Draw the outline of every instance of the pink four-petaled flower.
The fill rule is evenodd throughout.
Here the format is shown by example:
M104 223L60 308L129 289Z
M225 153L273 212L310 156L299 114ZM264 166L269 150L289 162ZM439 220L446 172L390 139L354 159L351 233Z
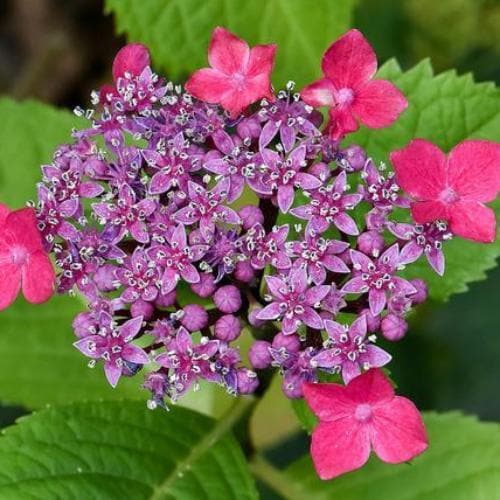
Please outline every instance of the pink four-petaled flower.
M11 212L9 208L0 204L0 311L12 305L22 287L23 295L29 303L42 303L49 299L53 293L55 274L49 258L43 249L41 236L37 226L37 222L34 210L29 207Z
M398 184L415 200L411 205L412 215L416 222L421 224L440 220L449 222L451 232L459 236L476 241L487 243L495 241L496 227L495 212L483 204L495 199L500 188L500 144L481 140L467 140L454 147L447 156L436 146L427 140L415 139L403 149L393 152L390 157L395 170Z
M276 49L276 45L258 45L250 49L247 43L222 27L217 27L213 32L208 52L208 59L211 67L198 70L190 78L185 86L187 91L195 97L203 101L220 105L230 113L231 117L235 118L251 104L263 98L273 99L270 77L273 68Z
M428 447L428 440L423 422L415 405L406 398L395 395L392 385L380 369L372 369L350 381L347 386L323 383L304 383L303 388L304 396L312 410L319 418L320 422L312 434L311 453L315 467L322 480L330 479L363 466L368 460L372 446L379 459L389 463L399 463L408 461L423 452Z
M330 46L323 56L322 63L323 78L305 87L301 92L302 99L307 103L315 107L324 106L329 107L330 122L329 126L330 134L335 138L341 138L346 134L358 130L358 120L369 128L381 128L391 125L407 107L407 101L401 92L389 81L380 79L372 80L377 70L377 60L373 49L363 35L357 30L353 29L349 31Z

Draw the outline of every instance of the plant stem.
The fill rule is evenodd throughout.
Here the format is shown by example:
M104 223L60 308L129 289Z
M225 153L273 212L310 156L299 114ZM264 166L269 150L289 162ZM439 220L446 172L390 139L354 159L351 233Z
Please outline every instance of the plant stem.
M191 449L189 454L182 460L163 482L156 487L151 495L150 500L158 500L168 497L173 483L179 479L186 470L189 470L204 453L213 446L243 418L248 409L257 401L251 396L238 397L235 403L219 420L215 422L214 427L204 436L202 440Z
M259 479L277 493L284 499L289 500L301 500L310 497L288 477L281 471L268 462L265 458L260 455L256 455L249 463L250 468L255 477Z

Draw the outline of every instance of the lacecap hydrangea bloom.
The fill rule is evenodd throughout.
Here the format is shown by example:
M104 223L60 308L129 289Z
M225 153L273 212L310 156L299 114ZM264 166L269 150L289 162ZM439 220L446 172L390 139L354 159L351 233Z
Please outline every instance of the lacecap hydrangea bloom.
M134 377L149 394L148 407L165 406L206 382L220 385L235 396L254 393L271 369L280 373L286 398L306 398L320 420L310 449L320 477L326 479L362 466L372 447L381 459L392 463L409 460L427 448L427 436L414 404L396 395L381 368L391 361L390 348L377 344L380 337L396 342L406 334L408 313L427 298L425 281L405 279L404 268L424 258L438 275L446 272L443 248L454 235L486 243L495 239L495 219L486 204L496 198L500 185L500 144L483 141L464 141L447 156L431 143L418 139L390 156L394 171L370 157L359 145L346 145L345 136L361 127L379 128L391 125L407 107L405 96L390 82L374 78L378 60L362 33L352 29L329 47L322 60L323 78L296 93L292 82L277 92L271 85L276 45L251 46L223 28L214 29L206 67L195 72L183 88L152 72L147 48L137 43L124 46L113 63L113 81L92 94L92 109L75 111L89 120L89 127L73 132L73 141L58 148L51 163L43 166L36 204L15 213L0 205L0 307L9 306L21 287L27 300L37 303L49 299L54 287L58 293L80 293L89 307L74 318L75 347L89 359L89 366L102 365L108 381L114 388L122 377ZM241 334L254 336L246 366L238 346ZM326 107L328 118L326 124L318 107Z

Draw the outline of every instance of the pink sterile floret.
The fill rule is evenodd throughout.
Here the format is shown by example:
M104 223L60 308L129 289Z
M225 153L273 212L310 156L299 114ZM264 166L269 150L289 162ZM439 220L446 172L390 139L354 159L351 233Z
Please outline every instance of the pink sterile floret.
M403 397L395 396L393 387L380 369L372 369L352 380L347 386L323 383L304 383L303 390L306 400L320 421L312 434L311 453L315 467L322 480L330 479L363 466L369 458L371 447L380 459L389 463L399 463L408 461L423 452L428 447L428 440L422 419L417 409L411 401Z

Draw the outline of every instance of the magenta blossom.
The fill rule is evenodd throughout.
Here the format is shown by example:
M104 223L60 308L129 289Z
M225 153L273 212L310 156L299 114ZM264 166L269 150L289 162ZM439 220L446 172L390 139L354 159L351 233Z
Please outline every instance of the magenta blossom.
M354 378L361 374L361 370L367 370L374 367L381 367L390 362L391 356L382 349L372 344L371 337L367 339L367 327L366 318L364 315L357 318L350 327L345 326L330 320L325 320L324 325L329 337L325 344L326 349L323 350L312 359L312 365L318 367L341 373L345 384L347 384Z
M151 246L146 252L151 262L164 270L161 279L161 292L165 295L172 291L176 288L177 283L181 277L188 283L198 283L200 279L199 273L193 263L201 259L208 249L208 245L196 245L188 246L187 240L186 231L183 225L179 224L170 233L166 238L164 244Z
M351 381L348 385L305 383L303 389L306 400L320 421L312 434L311 453L315 467L321 479L331 479L345 473L362 467L368 460L372 446L379 459L389 463L398 463L407 462L424 451L428 446L428 440L422 419L415 405L408 399L395 395L393 387L380 369L372 369Z
M42 303L49 299L53 293L55 274L50 260L43 247L41 236L37 228L37 222L33 209L27 208L11 212L6 206L0 204L0 310L7 308L13 303L21 288L24 296L31 303Z
M338 273L349 273L349 267L336 255L342 253L349 247L348 243L340 241L326 239L319 236L314 236L310 232L306 232L305 237L302 241L292 241L287 244L287 249L290 256L295 258L293 264L293 268L305 267L308 274L316 285L320 285L325 282L327 275L327 271Z
M199 222L200 230L203 237L207 243L211 239L215 231L217 222L229 224L238 224L241 222L237 213L231 208L223 204L228 196L229 184L229 180L225 178L218 183L212 190L208 191L202 186L190 181L188 184L188 191L189 201L188 205L178 210L173 216L174 220L182 224L189 225Z
M260 154L262 162L258 167L259 175L249 179L248 181L251 187L258 193L264 195L275 195L280 209L283 213L287 213L293 203L295 195L295 189L300 188L306 190L312 190L320 187L322 183L318 178L301 170L308 164L305 160L306 154L306 147L300 147L293 150L286 159L281 154L265 148Z
M222 27L217 27L213 32L208 53L210 68L204 68L195 72L186 83L186 88L189 93L203 101L220 104L234 118L249 105L264 97L273 99L270 77L273 66L276 49L276 45L258 45L250 49L247 43Z
M266 282L272 297L272 302L261 310L256 317L261 320L275 320L280 319L282 322L282 330L285 335L291 334L297 331L298 327L303 324L318 330L324 326L321 318L315 309L319 307L321 300L330 292L330 287L326 285L313 286L309 288L307 280L307 271L303 268L299 268L291 271L287 279L274 276L266 276Z
M396 243L381 254L379 258L374 261L361 252L354 250L350 250L350 255L356 275L345 284L341 290L345 293L368 293L368 299L371 313L374 315L380 314L386 305L388 295L399 293L410 295L417 292L417 291L410 282L396 275L398 268L401 264L398 244Z
M309 204L300 206L292 209L291 213L297 217L309 221L308 227L313 231L317 233L323 233L333 224L341 231L349 235L358 235L359 231L354 220L346 212L353 209L364 197L360 194L345 194L347 188L347 174L343 170L336 178L334 182L311 193L311 199Z
M398 183L414 200L411 206L413 217L418 224L440 220L448 221L452 233L465 238L485 243L494 242L496 234L496 220L494 211L483 204L495 200L500 187L500 144L486 141L473 140L465 141L454 147L447 157L437 146L423 139L416 139L404 148L391 154L391 160L395 169Z
M83 354L95 360L103 359L106 377L111 386L115 388L128 362L134 365L142 365L149 362L149 358L144 350L130 343L138 334L141 328L143 321L143 317L137 317L129 320L119 327L116 327L113 322L111 316L108 316L107 326L102 327L97 334L84 337L74 343L74 346L80 350Z
M322 63L323 78L307 86L301 91L301 95L305 102L313 106L327 106L330 110L330 122L329 126L330 134L335 138L341 138L346 134L358 130L358 121L371 128L381 128L391 125L407 107L407 101L401 92L389 81L380 79L372 80L377 70L377 61L375 53L366 39L358 30L352 29L332 44L323 56Z

